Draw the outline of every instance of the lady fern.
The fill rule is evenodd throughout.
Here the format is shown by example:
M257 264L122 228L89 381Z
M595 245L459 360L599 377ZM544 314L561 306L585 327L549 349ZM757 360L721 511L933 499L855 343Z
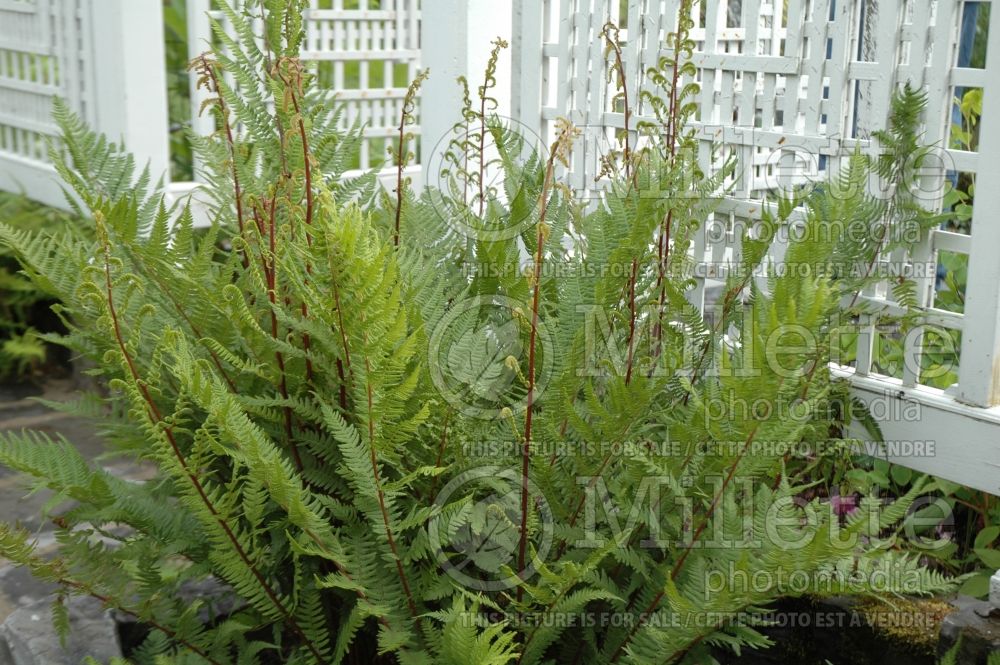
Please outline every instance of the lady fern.
M301 40L300 3L263 2L263 34L255 36L251 14L224 8L238 38L217 29L225 50L194 60L220 132L195 139L213 205L211 229L195 231L190 211L166 208L161 191L128 155L57 106L65 148L52 152L80 213L95 224L94 242L0 228L0 240L18 254L28 277L57 298L71 332L59 341L88 359L110 390L63 406L96 419L112 447L160 469L155 481L129 485L93 467L66 442L38 433L0 435L0 460L71 501L51 513L61 547L54 560L34 553L29 534L11 526L0 529L0 553L73 594L87 594L136 617L151 631L135 662L224 663L630 663L711 662L711 649L767 645L754 623L765 606L786 595L845 593L931 593L951 584L895 549L892 540L921 486L887 507L871 497L846 519L806 492L811 481L786 447L841 448L834 402L840 390L826 370L840 303L858 288L823 269L833 260L845 270L869 256L844 235L822 243L811 232L791 241L784 260L806 268L789 275L768 262L774 232L803 204L810 227L834 226L829 215L873 209L865 199L780 199L744 240L740 275L730 278L714 321L692 302L692 245L730 171L700 175L692 147L689 23L670 39L677 56L659 63L637 97L654 109L660 128L627 152L624 174L608 168L610 191L588 212L559 180L578 131L564 121L549 152L530 151L525 140L486 112L492 72L480 92L479 141L453 141L452 165L472 162L470 183L483 186L478 164L492 136L505 182L475 195L376 196L373 179L341 180L359 132L343 131L297 55ZM181 591L207 575L221 579L246 603L211 621ZM792 328L816 343L773 345ZM762 400L767 411L746 411L740 404Z

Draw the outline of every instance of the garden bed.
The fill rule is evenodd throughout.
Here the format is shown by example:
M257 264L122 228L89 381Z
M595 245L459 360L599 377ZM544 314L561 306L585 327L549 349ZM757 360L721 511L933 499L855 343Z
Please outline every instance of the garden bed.
M934 665L955 640L948 636L961 628L954 619L945 627L945 637L939 636L946 617L960 615L977 602L963 597L952 600L898 600L891 605L877 601L859 601L846 598L782 601L767 618L775 625L762 630L776 644L768 650L746 650L738 657L719 650L714 656L724 665L776 665L790 663L798 665ZM96 657L102 662L114 656L129 656L148 636L150 629L130 616L107 609L92 599L79 598L69 601L71 635L63 646L50 622L51 597L17 610L0 628L0 665L77 665L86 654ZM219 584L208 582L190 590L191 598L209 599L214 617L205 617L208 622L236 609L235 597ZM989 650L980 645L963 651L957 663L984 663ZM348 662L380 663L373 644L371 653L357 653L367 646L359 642ZM973 646L979 642L984 625L964 627L966 631L980 631L966 642ZM992 620L994 634L1000 637L1000 618Z

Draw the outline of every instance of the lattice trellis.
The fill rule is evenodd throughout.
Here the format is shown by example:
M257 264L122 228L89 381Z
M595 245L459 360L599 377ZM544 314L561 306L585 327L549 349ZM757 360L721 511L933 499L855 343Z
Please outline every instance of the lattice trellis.
M165 171L168 159L163 49L147 47L162 41L162 6L155 0L0 0L0 189L24 193L49 205L66 205L61 186L48 159L48 144L59 134L51 116L53 99L60 96L81 118L116 141L123 141L157 176Z
M419 0L311 0L305 15L306 35L302 57L318 76L319 84L330 90L331 103L344 103L345 111L342 122L345 127L357 122L365 127L358 169L369 169L385 159L388 142L397 130L403 100L408 84L416 75L420 61ZM225 17L210 0L189 0L188 9L192 57L204 49L211 36L208 15L226 25ZM197 132L213 132L212 119L204 116L195 122ZM193 95L193 116L197 118L202 96L197 93ZM419 136L419 124L408 129Z
M954 172L973 178L977 186L971 232L930 231L908 256L883 256L887 268L913 267L923 325L904 339L904 357L910 359L900 377L878 376L873 360L879 314L863 320L853 367L831 367L833 373L851 379L855 396L868 404L916 403L922 415L914 421L891 416L879 420L887 440L934 440L937 453L922 457L887 456L891 461L1000 494L1000 329L1000 113L1000 12L993 1L943 0L700 0L694 7L697 78L702 87L695 127L700 133L702 166L711 171L713 140L740 159L733 193L723 199L710 233L700 234L693 249L699 277L692 299L701 306L713 270L737 258L739 229L759 218L764 190L811 178L822 182L857 148L872 155L880 150L871 133L885 127L892 93L906 80L927 90L926 141L936 146L944 167L928 173L923 188L929 208L940 204L943 184ZM629 78L633 82L664 53L665 35L676 28L679 0L515 0L513 116L527 128L550 140L554 119L563 115L587 129L588 144L577 148L568 177L580 194L592 194L598 161L624 126L622 108L612 108L615 92L606 80L607 64L601 28L609 19L621 26ZM960 333L962 351L957 384L944 391L923 385L920 362L930 325ZM968 256L968 283L961 313L936 308L935 265L943 252ZM977 146L967 150L953 149L951 128L955 91L982 88L983 107ZM971 10L990 11L984 68L957 65L970 36L961 29ZM862 295L877 312L891 315L900 312L885 283ZM789 181L775 183L775 167L793 171ZM635 122L649 114L640 104Z
M855 150L878 151L870 131L884 127L893 91L904 81L927 88L930 100L926 121L928 143L948 147L954 89L986 87L986 70L956 67L960 19L967 2L956 0L703 0L695 4L694 57L701 89L694 127L700 132L702 166L711 171L713 142L739 158L734 190L722 203L712 227L724 226L730 233L700 234L694 252L703 276L736 257L735 230L759 217L763 191L837 173L844 158ZM553 119L564 115L588 130L589 144L577 152L569 177L577 191L591 193L603 150L624 127L623 109L613 107L615 91L605 78L608 66L600 29L608 19L622 27L623 50L630 81L647 83L642 73L667 54L664 35L676 29L679 0L545 0L539 3L523 2L516 29L524 32L518 56L522 72L540 71L542 77L520 82L515 103L518 119L545 137L551 136ZM964 315L934 309L934 271L920 268L933 263L937 250L969 254L971 236L942 230L932 232L910 257L886 257L886 261L906 262L916 268L920 304L927 308L926 323L960 331L965 325ZM956 172L976 173L979 155L949 148L940 154ZM858 376L871 372L874 319L861 337L856 365ZM862 296L889 313L898 311L883 285ZM914 364L909 362L901 383L908 387L920 382ZM907 353L919 354L920 335L907 338ZM649 116L649 110L639 103L632 126ZM926 188L939 193L943 171ZM704 277L692 297L703 304ZM788 181L778 182L775 173L793 173ZM536 38L541 48L536 54L530 46Z
M0 0L0 189L21 190L43 197L51 174L47 152L47 140L58 133L51 116L52 100L57 96L63 97L91 123L95 122L96 109L89 91L93 88L93 62L88 45L90 13L81 11L80 0Z

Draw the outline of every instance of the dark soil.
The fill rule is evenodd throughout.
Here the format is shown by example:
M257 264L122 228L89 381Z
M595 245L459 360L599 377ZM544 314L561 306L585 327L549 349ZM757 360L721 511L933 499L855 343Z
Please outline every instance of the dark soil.
M778 625L760 630L776 643L771 648L759 651L746 649L739 657L723 652L716 653L716 658L725 665L932 665L937 661L928 650L912 643L901 643L871 628L863 616L842 605L830 603L817 604L804 600L781 602L773 616Z

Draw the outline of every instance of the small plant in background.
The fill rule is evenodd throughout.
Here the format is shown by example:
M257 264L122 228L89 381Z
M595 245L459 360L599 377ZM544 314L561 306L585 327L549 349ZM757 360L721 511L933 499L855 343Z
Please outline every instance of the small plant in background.
M22 272L22 267L15 255L0 245L0 381L22 382L38 376L43 367L58 374L57 353L50 359L50 345L43 339L45 334L58 332L63 329L57 317L49 311L54 296ZM19 195L0 193L0 222L26 232L48 231L71 234L77 231L76 222L65 213L34 203Z
M912 541L905 545L941 570L966 577L960 589L963 594L984 598L988 593L989 579L1000 563L995 525L1000 521L1000 509L992 495L937 478L934 482L941 502L916 512L917 519L940 517L941 524L921 528L922 536L935 541L943 534L953 540L946 546L924 550ZM841 465L828 468L819 475L830 481L834 492L855 493L871 489L892 496L906 493L916 483L928 482L931 477L879 459L848 457ZM930 326L924 330L920 359L920 383L945 390L957 383L961 331ZM944 252L937 255L939 269L933 306L959 314L964 311L968 269L968 255ZM946 182L942 205L945 215L927 220L942 223L947 229L968 233L971 222L975 191L975 179L964 173L953 173ZM888 317L880 324L874 359L876 370L891 376L901 377L904 362L913 362L904 357L903 339L908 325L906 319ZM954 101L960 120L951 130L952 149L976 151L982 106L982 89L969 89ZM858 337L850 335L844 337L842 361L851 361Z
M958 121L953 123L950 134L951 148L957 150L978 152L979 128L982 111L982 88L966 89L961 97L954 100L954 108ZM971 226L973 204L975 197L975 177L968 173L960 172L950 174L943 204L944 209L954 211L954 218L949 225L953 229L967 234Z
M958 659L962 649L963 644L961 640L945 654L944 654L940 661L940 665L962 665ZM987 657L986 665L1000 665L1000 652L993 652Z
M990 578L1000 567L1000 505L993 495L948 481L931 477L881 459L854 458L827 470L826 482L838 491L853 497L863 492L875 492L889 497L907 493L917 483L931 483L932 491L926 504L913 514L915 538L899 543L900 548L918 555L935 568L963 579L959 591L966 595L981 598L988 597Z

